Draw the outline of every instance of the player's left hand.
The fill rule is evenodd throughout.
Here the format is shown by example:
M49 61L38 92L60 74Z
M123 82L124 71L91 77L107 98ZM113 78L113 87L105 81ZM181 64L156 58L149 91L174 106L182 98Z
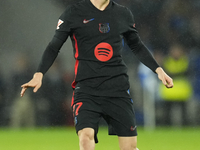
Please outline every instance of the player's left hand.
M156 72L158 75L158 77L167 88L172 88L173 86L173 79L166 74L164 70L160 67L159 66L156 70Z

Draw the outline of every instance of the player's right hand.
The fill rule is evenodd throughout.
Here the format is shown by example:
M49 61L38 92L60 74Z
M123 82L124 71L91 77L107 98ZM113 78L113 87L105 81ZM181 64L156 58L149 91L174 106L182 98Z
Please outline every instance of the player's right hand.
M38 73L35 73L33 77L29 82L24 84L20 87L22 87L21 93L20 94L22 98L24 94L27 89L31 87L34 88L33 91L33 92L37 92L40 87L41 87L42 83L43 74L40 72L36 72Z

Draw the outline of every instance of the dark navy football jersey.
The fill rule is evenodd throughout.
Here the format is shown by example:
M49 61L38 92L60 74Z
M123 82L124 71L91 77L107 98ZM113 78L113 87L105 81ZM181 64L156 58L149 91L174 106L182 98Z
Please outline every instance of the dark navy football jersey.
M143 51L148 51L139 38L131 11L125 7L111 1L104 11L98 9L88 0L83 0L81 2L68 6L65 12L60 16L54 38L47 48L52 50L51 55L54 55L54 52L59 50L62 45L67 39L70 36L74 50L74 56L76 60L75 67L75 78L72 85L76 92L84 92L92 95L118 97L129 97L128 88L129 90L129 84L127 72L127 68L122 59L122 47L123 49L122 39L124 38L131 49L140 58L146 60L145 55L149 59L151 63L145 62L148 67L155 71L158 66L154 59L150 56L148 52L138 54ZM39 71L44 72L44 67L46 62L43 61L43 65L40 64Z

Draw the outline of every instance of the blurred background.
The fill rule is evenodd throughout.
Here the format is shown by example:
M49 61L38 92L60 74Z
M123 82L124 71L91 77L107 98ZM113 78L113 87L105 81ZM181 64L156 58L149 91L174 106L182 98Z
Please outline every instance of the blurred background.
M128 67L131 87L130 91L134 102L137 122L138 126L144 126L152 129L158 126L200 126L200 25L200 0L195 0L114 0L119 3L126 6L133 12L137 29L142 40L152 53L159 64L174 80L174 89L166 89L157 78L156 74L140 63L125 44L123 52L124 60ZM68 5L79 0L20 0L16 1L10 0L1 0L0 3L0 100L0 126L14 128L32 127L73 126L73 120L70 106L72 93L71 84L74 77L74 62L72 46L70 40L65 43L58 57L53 65L44 77L43 86L37 93L33 93L30 88L22 99L20 96L21 85L31 79L39 64L43 52L53 36L57 23L59 17Z

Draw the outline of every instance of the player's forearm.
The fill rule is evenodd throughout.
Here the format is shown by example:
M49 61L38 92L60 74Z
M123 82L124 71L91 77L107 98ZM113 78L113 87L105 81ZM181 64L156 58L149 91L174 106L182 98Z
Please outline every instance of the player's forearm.
M159 66L156 61L153 57L153 56L146 47L142 44L141 46L140 44L140 48L136 51L134 51L134 53L136 56L140 61L154 72L156 72L156 69L160 67Z
M37 71L38 72L40 72L44 75L48 70L51 66L55 60L58 54L59 53L53 50L48 46L46 50L44 52L38 68Z
M37 70L37 72L41 72L44 75L48 70L51 66L55 60L64 42L65 41L62 41L56 37L54 36L52 40L47 47L43 54L41 61Z
M125 33L124 36L126 40L128 45L137 58L145 65L150 68L154 73L155 71L159 66L148 49L147 48L143 43L140 38L136 30L132 30L132 31Z

